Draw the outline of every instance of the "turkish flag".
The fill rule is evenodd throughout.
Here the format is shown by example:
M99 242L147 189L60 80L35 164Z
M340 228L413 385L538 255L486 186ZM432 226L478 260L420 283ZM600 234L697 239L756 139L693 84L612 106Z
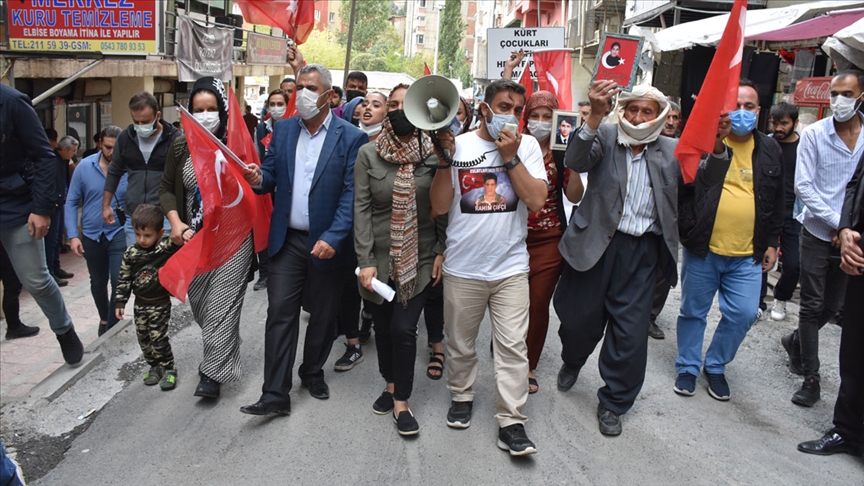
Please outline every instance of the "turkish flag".
M184 302L191 281L194 277L215 269L226 263L239 249L251 231L256 217L257 205L253 191L243 177L243 168L224 154L217 144L204 133L204 128L186 112L181 110L181 118L198 186L203 214L202 227L190 240L173 255L159 271L160 283L175 297Z
M740 78L741 64L743 50L747 0L735 0L731 13L715 54L674 154L680 163L684 182L691 183L695 178L701 158L704 154L713 152L720 115L737 109L737 96Z
M428 63L424 62L424 71L423 76L428 75L432 74L432 73L428 65Z
M245 125L239 104L234 92L233 88L229 88L228 133L227 147L241 160L248 165L260 165L257 149L249 133L240 129ZM270 219L273 211L273 202L269 194L255 196L257 210L253 225L253 232L255 243L255 252L260 252L267 248L270 223Z
M313 0L235 0L235 4L239 6L244 19L249 23L277 27L283 30L287 36L291 38L299 45L304 43L313 29L315 21L314 15L315 9Z
M536 74L539 90L548 91L554 93L559 103L559 110L570 110L572 106L571 77L572 67L569 49L553 51L533 52L534 70Z
M296 104L296 97L297 91L295 90L292 94L287 105L285 114L284 114L282 119L286 119L291 117L297 115ZM272 139L272 131L266 135L266 136L262 138L261 142L264 146L266 151L268 149Z

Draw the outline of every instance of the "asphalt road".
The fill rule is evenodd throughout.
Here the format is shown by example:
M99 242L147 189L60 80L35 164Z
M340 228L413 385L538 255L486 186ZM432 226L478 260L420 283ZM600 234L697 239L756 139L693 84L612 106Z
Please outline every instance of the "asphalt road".
M55 402L3 408L4 435L12 430L40 438L29 443L21 439L17 452L27 470L27 456L50 444L69 447L61 461L33 483L38 485L101 484L155 485L274 484L505 484L523 482L534 484L802 484L864 485L864 460L846 455L823 457L801 454L794 449L799 441L816 438L829 426L839 381L837 368L838 326L828 325L822 332L823 400L810 410L796 406L788 400L801 381L787 371L779 337L795 326L798 306L790 305L792 317L784 322L761 321L754 326L726 374L733 392L731 402L714 401L706 392L704 378L699 378L696 397L684 398L673 393L675 348L674 323L680 293L674 288L660 321L668 339L650 342L646 382L636 405L623 419L624 435L609 439L598 432L595 413L600 382L595 351L573 390L563 393L554 388L561 349L554 312L546 347L538 369L539 393L529 396L527 433L538 446L538 455L516 460L497 448L492 362L488 349L488 318L481 329L475 412L469 430L451 430L444 422L450 399L444 382L425 378L427 355L425 330L421 322L414 393L409 403L422 428L414 440L398 437L391 417L374 415L370 407L385 385L378 373L374 340L364 347L365 361L345 374L330 371L342 352L341 338L335 345L326 373L332 397L325 401L314 400L299 385L292 393L292 413L289 417L261 418L241 414L238 407L257 401L262 381L266 293L250 291L243 309L242 338L243 381L225 385L217 403L192 397L201 350L200 331L192 323L171 336L180 372L178 389L167 393L140 383L144 370L131 326L117 336L102 352L109 357ZM93 407L102 410L81 422L76 416ZM709 318L709 334L719 318L715 306ZM188 324L188 308L177 311Z

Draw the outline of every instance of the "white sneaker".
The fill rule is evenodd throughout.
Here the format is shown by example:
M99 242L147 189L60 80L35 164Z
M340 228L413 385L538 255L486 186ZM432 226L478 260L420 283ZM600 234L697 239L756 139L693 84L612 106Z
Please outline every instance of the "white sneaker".
M761 321L763 318L764 314L762 309L758 307L757 312L757 317L756 322Z
M771 312L771 319L776 321L780 321L786 319L786 301L775 300Z

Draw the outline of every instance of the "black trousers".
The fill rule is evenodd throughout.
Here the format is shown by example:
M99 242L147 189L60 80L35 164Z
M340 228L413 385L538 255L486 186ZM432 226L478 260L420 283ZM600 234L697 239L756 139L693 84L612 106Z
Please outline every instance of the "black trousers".
M21 323L19 313L20 305L19 298L22 288L22 284L18 278L4 247L0 244L0 281L2 281L4 289L2 304L3 313L7 321L7 325L13 328L17 328Z
M361 308L361 299L358 286L358 281L353 268L347 268L342 270L341 285L343 286L342 291L342 298L339 304L337 319L338 335L345 335L346 339L354 339L359 337L359 316Z
M322 381L324 377L323 367L329 356L335 336L336 317L341 297L343 268L325 270L315 266L307 248L308 234L289 229L283 246L278 253L270 258L268 272L268 311L265 334L265 365L262 398L266 400L288 400L292 384L292 372L298 344L301 305L310 313L303 350L303 360L298 373L302 381L310 382Z
M403 307L402 303L395 299L391 302L384 302L373 307L373 321L380 373L387 383L394 383L394 400L405 401L409 399L413 388L414 368L416 353L416 342L419 317L425 306L431 286L431 282L424 291L408 301L407 307ZM388 285L394 286L392 279Z
M580 370L605 334L599 358L599 371L606 385L597 391L600 405L618 414L626 413L632 406L644 382L647 355L649 319L654 291L655 274L662 242L660 235L648 234L638 237L616 232L604 254L595 266L582 273L566 264L553 299L554 307L561 323L559 333L562 343L562 358L565 363Z
M844 308L844 320L841 335L839 358L839 365L841 382L834 412L835 431L853 445L864 446L864 352L864 298L864 276L848 277Z
M663 310L671 288L671 284L666 279L663 275L662 271L658 268L656 272L656 277L652 300L652 304L650 316L650 323L656 323L656 319Z
M443 342L444 334L444 315L443 278L440 283L432 288L431 284L427 287L425 292L427 295L426 302L423 311L426 329L429 343L439 343Z

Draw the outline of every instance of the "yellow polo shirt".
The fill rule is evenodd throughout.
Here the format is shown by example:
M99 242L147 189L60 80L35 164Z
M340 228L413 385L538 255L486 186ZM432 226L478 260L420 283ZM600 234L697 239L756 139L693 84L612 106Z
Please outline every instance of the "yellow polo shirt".
M733 156L723 187L709 244L710 251L720 255L734 257L753 256L753 237L755 225L755 196L752 159L756 137L751 137L748 141L741 143L735 142L727 138L725 144L733 149Z

